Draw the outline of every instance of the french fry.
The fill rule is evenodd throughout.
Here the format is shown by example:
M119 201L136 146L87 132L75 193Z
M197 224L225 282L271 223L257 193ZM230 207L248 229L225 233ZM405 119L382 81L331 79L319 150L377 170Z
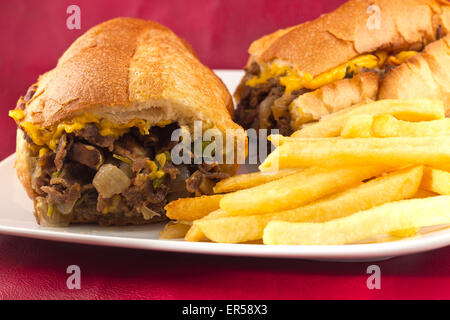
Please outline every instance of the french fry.
M367 115L358 115L353 117L348 120L341 132L341 137L347 138L387 137L416 137L439 136L450 136L450 118L447 118L438 120L415 122L410 122L397 119L391 115L387 114L375 115L377 116Z
M196 242L198 242L206 240L206 238L204 234L201 229L197 226L195 224L195 220L194 223L187 232L184 238L185 241Z
M411 122L399 120L392 116L387 114L374 116L371 128L371 135L374 137L416 137L439 136L450 136L450 118L441 119L439 120L416 122Z
M378 175L387 170L384 166L362 166L360 167L353 167L333 169L321 168L310 168L298 173L255 187L238 191L225 195L220 202L220 207L231 215L244 215L261 214L296 208L318 199L337 192L345 188L353 186L364 180Z
M441 164L434 166L434 168L445 171L450 172L450 163L446 164Z
M185 237L185 235L191 227L191 224L183 222L177 221L169 221L164 227L160 233L159 234L159 238L164 239L176 239Z
M440 195L438 194L437 193L422 189L419 188L419 189L415 195L411 198L426 198Z
M193 226L202 232L202 235L214 242L225 243L239 243L262 239L262 235L265 227L275 216L272 214L264 214L262 215L238 216L206 220L199 220L195 221Z
M390 232L389 231L389 235L399 238L404 238L411 237L415 235L416 235L419 230L419 228L411 228L407 229L398 230Z
M409 198L416 194L422 178L423 166L398 171L369 181L347 190L302 207L282 212L248 216L232 216L207 220L203 219L195 221L192 228L198 228L212 241L224 243L238 243L262 239L264 228L271 220L279 220L295 222L322 222L346 216L362 210L368 209L387 202L395 201Z
M198 197L190 198L184 198L176 200L171 202L165 206L166 214L168 218L175 220L191 221L199 219L218 209L219 209L219 203L223 196L224 195L206 195Z
M249 188L282 178L289 175L297 173L304 169L285 169L274 172L267 173L259 172L251 173L247 174L243 174L232 176L226 179L219 181L214 188L214 193L225 193L245 189Z
M373 165L390 165L398 167L409 165L447 165L450 161L450 135L441 137L429 137L411 138L407 137L395 138L355 138L351 139L329 138L322 138L316 139L280 137L280 146L271 153L259 167L261 171L273 170L273 168L289 168L315 166L326 167Z
M442 102L437 100L419 99L412 99L410 100L380 100L364 105L342 110L336 113L324 117L318 122L312 125L306 127L293 133L292 137L303 137L307 138L318 137L334 137L339 136L344 126L351 117L364 114L375 115L386 113L390 114L401 120L410 121L425 121L445 118L445 110Z
M441 170L428 167L425 167L424 171L424 175L421 187L426 190L437 193L443 195L450 195L450 173L446 171Z
M421 227L438 225L450 223L450 196L438 196L429 198L404 200L388 203L342 218L322 223L305 223L278 221L273 221L269 222L264 231L263 238L264 244L275 245L339 245L357 242L377 235L388 234L400 230L416 229Z
M229 216L226 212L220 209L217 210L212 212L206 216L201 219L194 221L191 227L187 233L186 232L185 239L187 241L196 242L206 240L206 238L204 234L200 228L195 223L199 221L210 220L224 217Z
M346 123L343 128L341 132L341 137L346 138L358 138L356 137L365 138L371 137L372 133L371 132L374 116L365 114L363 115L357 115L350 118Z

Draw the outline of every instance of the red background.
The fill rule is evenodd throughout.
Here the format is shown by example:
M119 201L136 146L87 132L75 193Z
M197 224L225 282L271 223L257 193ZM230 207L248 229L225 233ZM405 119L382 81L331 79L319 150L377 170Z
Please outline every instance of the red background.
M382 274L382 290L368 290L366 286L368 263L335 263L190 255L76 245L0 235L0 299L45 299L49 298L106 299L284 299L376 299L417 298L450 299L450 247L427 253L394 259L379 263ZM184 0L139 1L135 0L82 1L50 0L0 0L0 123L3 136L0 141L0 159L14 152L15 123L7 117L7 111L15 106L16 101L36 79L38 75L53 67L57 59L73 41L90 27L102 21L119 16L137 17L154 20L165 25L190 42L202 61L211 68L241 68L246 62L248 45L255 39L265 34L318 16L337 7L343 0ZM68 290L66 286L66 267L72 264L80 265L82 272L82 290ZM81 7L81 30L67 30L66 25L66 7L75 3Z

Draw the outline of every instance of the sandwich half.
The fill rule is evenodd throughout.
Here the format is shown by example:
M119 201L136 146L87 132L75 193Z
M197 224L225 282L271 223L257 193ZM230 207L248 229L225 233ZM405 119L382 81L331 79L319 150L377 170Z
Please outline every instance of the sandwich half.
M62 56L54 69L42 75L18 101L16 108L9 112L18 125L17 137L16 164L17 174L28 194L34 201L34 213L38 223L55 226L65 226L71 223L98 223L102 225L146 224L166 219L163 207L167 202L179 198L211 193L216 182L237 172L237 164L199 160L178 162L172 160L173 150L187 134L193 135L195 121L200 121L202 132L211 129L225 136L227 129L234 129L236 143L231 144L233 148L245 138L244 130L232 121L233 103L230 94L219 78L199 61L189 44L165 27L154 22L128 18L117 18L95 26L75 41ZM194 151L184 147L184 152L189 152L189 158L194 159ZM223 147L222 154L231 152Z
M380 83L388 74L422 52L427 46L445 37L450 28L450 6L447 1L439 0L350 0L334 11L321 16L315 20L275 32L259 39L252 43L249 49L250 58L245 69L246 73L235 93L237 108L234 119L245 128L264 129L279 129L281 134L288 135L297 130L307 123L320 120L323 116L360 103L377 99Z
M390 72L386 75L380 85L378 95L378 99L402 99L425 98L441 100L446 108L446 116L450 118L450 34L445 37L426 46L424 50Z

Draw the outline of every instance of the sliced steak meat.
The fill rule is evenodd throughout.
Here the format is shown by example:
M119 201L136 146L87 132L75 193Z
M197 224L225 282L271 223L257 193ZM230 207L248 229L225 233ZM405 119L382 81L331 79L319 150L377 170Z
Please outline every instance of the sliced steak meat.
M112 151L114 147L114 136L100 136L98 126L94 124L87 124L84 128L75 132L75 135L79 138L84 140L95 146L108 149L110 151Z
M155 127L151 129L151 135L155 136L159 139L155 145L155 152L158 153L162 153L162 152L171 150L178 142L179 141L171 141L171 137L174 130L178 129L179 127L176 123L163 127Z
M194 193L199 192L203 194L211 194L213 185L219 180L225 179L230 176L229 174L224 172L220 172L220 166L216 163L206 164L208 163L202 163L197 166L197 170L186 180L186 188L189 192Z
M252 128L257 130L260 129L279 129L288 134L291 132L289 124L290 122L289 105L296 97L310 91L306 89L295 90L289 93L285 93L285 87L280 84L278 78L270 78L264 83L258 84L252 87L246 85L245 83L254 76L258 76L260 72L258 65L254 63L246 70L246 74L242 80L240 85L237 91L239 96L239 100L235 114L234 120L246 129Z
M125 134L124 136L114 143L114 153L125 157L130 159L135 160L148 157L148 152L137 139L130 134Z
M180 172L181 171L170 162L167 161L164 165L164 167L162 168L165 173L167 173L172 180L176 179L177 176Z
M100 195L98 195L96 206L96 210L104 214L116 213L121 212L126 212L130 210L126 207L125 203L121 197L104 198Z
M265 83L259 84L253 87L245 86L241 94L240 100L235 113L234 120L240 124L246 129L252 128L259 129L255 125L259 123L256 119L258 116L258 112L257 108L266 98L270 93L273 87L279 86L278 82L275 78L271 78Z
M189 192L194 193L195 193L201 190L199 188L202 181L203 175L199 170L196 170L186 181L186 188Z
M192 193L187 190L187 184L186 180L189 178L191 174L188 165L182 164L175 167L172 164L168 165L168 161L163 169L167 173L168 173L171 179L168 186L169 188L168 196L167 197L169 202L178 199L192 196Z
M55 154L51 152L48 152L39 158L37 162L43 173L50 174L54 172L55 170L55 163L54 165Z
M44 193L41 188L41 187L49 184L52 173L56 171L54 163L55 154L51 152L47 152L41 157L35 163L31 178L32 187L35 192L41 195L44 195Z
M80 189L80 184L76 183L64 189L58 187L54 185L40 187L47 195L47 203L64 203L71 204L75 202L76 200L80 198L81 194Z
M148 206L151 210L151 206L157 204L164 206L166 203L166 196L168 192L168 188L166 184L162 184L162 185L155 189L153 188L152 181L148 179L136 179L132 185L121 194L123 198L127 201L128 206L136 209Z
M168 188L166 184L163 184L155 190L154 191L151 195L148 200L150 200L147 202L153 205L158 204L165 204L166 202L166 196L168 192Z
M224 172L220 172L220 168L218 164L216 163L206 164L208 163L203 163L198 165L198 170L206 177L210 179L224 179L229 177L230 175L229 174Z
M102 165L104 161L103 156L100 150L95 147L91 145L87 145L80 142L75 142L69 153L69 159L82 164L92 169L96 170Z
M37 84L33 84L28 88L27 92L23 98L25 102L27 102L32 99L37 89Z
M150 169L148 164L149 158L139 158L134 161L133 162L132 167L131 167L133 172L138 173L150 174Z
M59 140L54 162L57 170L59 171L62 169L63 163L66 157L68 152L71 148L73 143L73 135L63 134Z
M290 123L291 122L290 117L280 117L277 122L277 129L279 129L279 133L284 136L290 136L293 132L293 130Z
M24 127L20 127L21 131L22 129L23 135L23 136L25 140L28 144L33 146L34 145L35 145L34 141L32 139L26 132L23 128Z
M280 85L273 87L270 91L269 95L258 105L257 110L258 115L257 122L252 125L253 128L261 129L265 129L272 128L273 124L272 107L277 100L282 96L284 92L284 88Z
M46 193L53 192L54 197L58 195L51 189L53 189L63 194L59 196L65 196L66 192L71 189L74 185L78 185L78 189L79 193L78 198L83 194L93 191L92 181L95 171L90 169L87 167L78 163L68 162L64 164L62 171L52 175L48 182L47 182L46 186L50 188L41 189ZM55 198L52 200L60 199L64 199L62 198Z

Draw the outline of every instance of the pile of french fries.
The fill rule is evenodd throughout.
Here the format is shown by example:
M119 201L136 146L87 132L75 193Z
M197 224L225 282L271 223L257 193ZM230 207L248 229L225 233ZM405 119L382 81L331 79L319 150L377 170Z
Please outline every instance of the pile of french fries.
M161 238L183 238L188 241L211 241L223 243L261 243L273 245L337 245L357 243L381 235L390 235L394 239L416 235L420 228L430 226L444 226L450 223L450 118L445 118L445 109L441 101L429 100L381 100L364 105L353 107L331 115L294 133L291 137L271 136L270 139L277 147L260 166L260 172L234 176L219 182L214 189L215 195L183 199L169 203L166 207L168 217L174 221L169 222L160 234Z

